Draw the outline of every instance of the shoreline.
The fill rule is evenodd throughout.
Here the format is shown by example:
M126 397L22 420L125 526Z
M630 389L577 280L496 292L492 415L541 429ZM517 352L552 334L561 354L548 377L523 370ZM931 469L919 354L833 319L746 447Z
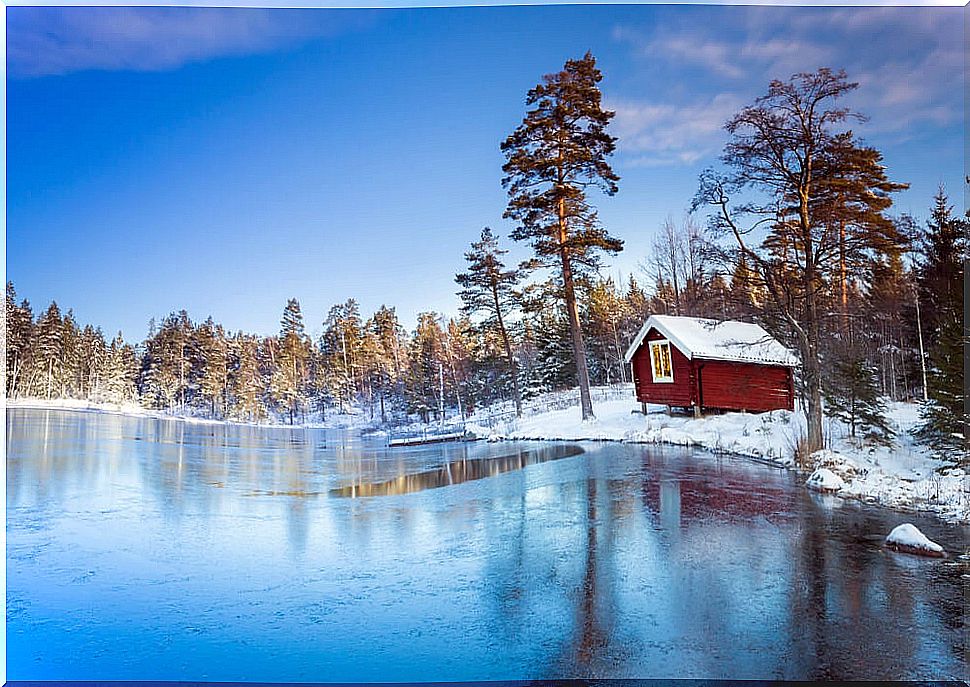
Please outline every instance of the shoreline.
M798 432L798 415L785 410L776 414L727 414L696 419L655 413L630 412L630 401L617 400L600 402L601 416L589 424L575 420L576 407L542 412L506 424L503 432L478 424L488 416L483 410L468 419L465 426L483 441L601 442L676 446L745 459L773 468L787 469L804 479L814 468L800 466L783 450L791 441L791 432ZM951 469L947 475L936 471L944 468L908 437L907 430L901 426L894 447L846 449L847 441L831 439L832 448L822 458L835 459L835 470L849 471L846 486L832 496L887 508L903 513L931 514L950 524L970 526L970 478L959 469ZM98 403L69 399L5 399L4 408L74 411L179 421L202 425L224 425L270 429L345 429L373 435L387 434L395 430L378 429L364 419L342 414L339 422L290 424L213 419L188 415L177 415L133 405ZM902 408L907 414L897 409L895 420L900 426L913 419L913 408ZM402 425L397 429L404 432L409 425Z
M512 438L483 439L496 442L536 441L545 442L575 442L616 443L630 445L653 446L669 446L702 451L713 456L724 456L747 460L764 466L786 471L805 479L812 473L812 469L803 468L792 462L781 462L753 454L708 447L701 444L685 444L668 441L653 441L629 439L595 438L558 438L518 437ZM859 493L838 491L824 493L818 492L819 497L838 498L863 504L876 506L897 512L924 516L929 515L937 517L948 524L960 526L970 526L970 514L964 517L948 516L937 508L923 507L913 504L904 504L896 505L883 502L876 498Z
M170 420L203 425L226 425L244 427L279 429L347 429L375 431L372 424L366 423L355 424L351 423L337 424L327 423L299 423L291 424L275 422L258 422L235 419L217 419L193 415L180 415L160 410L154 410L131 404L122 404L102 403L69 399L46 399L26 398L8 399L4 398L4 410L10 408L40 410L74 411L142 418ZM354 416L337 414L340 417L345 418Z

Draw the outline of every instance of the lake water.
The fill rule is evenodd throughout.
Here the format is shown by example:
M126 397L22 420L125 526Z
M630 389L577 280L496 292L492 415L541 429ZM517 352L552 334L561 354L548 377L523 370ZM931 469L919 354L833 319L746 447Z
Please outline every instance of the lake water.
M352 433L210 425L67 411L7 410L7 679L333 681L513 680L563 677L857 679L966 679L965 566L959 559L930 560L884 551L878 539L906 520L956 554L966 545L968 529L808 492L794 474L747 461L677 448L612 444L467 443L390 449Z

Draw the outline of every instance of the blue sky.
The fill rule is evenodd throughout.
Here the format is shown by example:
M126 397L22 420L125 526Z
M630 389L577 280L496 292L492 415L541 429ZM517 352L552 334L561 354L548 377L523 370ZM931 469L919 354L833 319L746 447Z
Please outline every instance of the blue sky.
M140 340L150 319L184 307L196 321L211 315L229 329L275 333L287 297L300 298L310 333L319 332L330 305L354 296L367 315L383 303L396 307L408 328L422 309L456 313L454 273L464 268L463 252L485 224L507 237L499 144L522 120L526 91L568 59L592 49L605 76L602 86L606 105L618 112L611 129L621 140L612 164L622 178L617 196L593 198L608 229L626 241L626 250L607 265L606 274L636 274L664 217L682 218L696 189L698 172L714 163L725 140L723 121L765 91L768 80L823 66L843 67L860 86L849 103L870 117L854 129L883 152L890 176L913 186L898 196L896 210L925 218L937 185L945 183L955 204L963 200L963 8L827 8L680 6L542 6L376 10L321 10L145 8L7 8L7 276L38 311L53 298L86 321Z

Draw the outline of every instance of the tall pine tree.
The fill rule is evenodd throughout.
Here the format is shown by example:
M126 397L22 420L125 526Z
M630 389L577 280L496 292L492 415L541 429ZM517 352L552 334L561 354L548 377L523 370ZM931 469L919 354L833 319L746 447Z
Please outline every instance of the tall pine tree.
M601 225L587 195L589 189L598 188L608 195L616 194L618 177L607 161L615 150L616 139L605 130L615 113L602 108L599 86L602 76L591 53L587 52L583 59L566 61L563 71L545 76L542 83L529 91L526 100L528 111L522 123L503 143L501 148L506 157L503 182L511 198L504 216L520 223L511 235L514 240L530 241L540 266L555 267L561 282L561 295L567 314L584 421L593 417L588 368L576 292L577 272L597 266L597 250L615 254L622 249L622 241L610 235Z

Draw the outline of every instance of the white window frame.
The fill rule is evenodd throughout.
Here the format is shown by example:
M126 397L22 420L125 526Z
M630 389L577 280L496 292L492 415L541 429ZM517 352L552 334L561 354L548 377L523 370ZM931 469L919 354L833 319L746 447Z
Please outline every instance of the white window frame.
M649 341L650 366L653 383L674 383L673 370L673 362L670 341L666 339ZM655 348L666 347L668 359L670 363L670 372L669 376L658 376L654 361L655 361L654 353Z

